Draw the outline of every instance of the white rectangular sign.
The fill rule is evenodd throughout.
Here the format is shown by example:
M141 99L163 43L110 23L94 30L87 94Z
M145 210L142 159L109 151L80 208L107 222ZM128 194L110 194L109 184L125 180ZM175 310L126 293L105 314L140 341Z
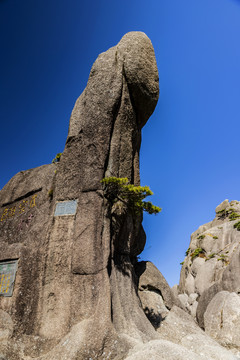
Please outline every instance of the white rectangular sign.
M58 202L56 205L56 207L54 215L55 216L74 215L76 214L77 204L77 200L71 200L70 201L66 201Z

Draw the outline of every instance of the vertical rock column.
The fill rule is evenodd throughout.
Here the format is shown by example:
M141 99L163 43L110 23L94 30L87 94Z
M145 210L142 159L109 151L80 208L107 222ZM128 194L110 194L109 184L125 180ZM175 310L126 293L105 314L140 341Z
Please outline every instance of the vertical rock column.
M75 216L64 219L64 217L55 218L49 234L49 246L42 308L41 335L47 337L60 337L80 326L82 335L78 343L78 353L82 356L96 354L100 356L104 349L112 349L115 338L122 341L128 337L142 339L155 338L154 330L143 313L135 289L132 261L143 249L145 242L145 236L141 223L141 216L136 218L126 208L120 213L111 208L104 196L100 181L106 176L126 177L136 185L140 185L139 168L139 152L141 140L141 129L152 113L157 103L159 91L158 84L158 74L154 52L151 42L145 34L140 32L132 32L125 35L118 45L99 55L91 70L87 86L75 104L71 117L67 142L57 171L54 193L54 201L77 200L77 210ZM55 245L60 246L59 236L64 249L64 254L59 255L69 270L62 279L61 271L57 271L58 257L52 258L51 254L56 253ZM54 307L59 310L51 314L49 303L50 296L54 296ZM60 353L55 349L50 359L60 359ZM59 326L55 335L53 328ZM49 327L49 322L55 324Z

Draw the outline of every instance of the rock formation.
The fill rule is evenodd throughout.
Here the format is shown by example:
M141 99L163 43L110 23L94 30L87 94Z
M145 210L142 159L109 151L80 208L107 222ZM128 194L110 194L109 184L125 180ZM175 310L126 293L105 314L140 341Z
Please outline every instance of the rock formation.
M126 34L118 45L99 55L92 68L86 88L77 101L72 112L66 145L59 164L48 165L17 174L1 191L1 261L18 259L18 267L13 297L1 296L1 322L5 324L4 334L11 334L14 340L8 351L8 343L3 342L1 351L12 359L31 357L45 359L73 359L122 357L135 339L148 340L155 337L155 332L142 310L136 292L133 265L137 256L144 248L145 236L141 223L141 216L135 217L126 208L112 209L104 197L101 179L107 176L126 177L134 184L139 185L139 151L141 140L141 129L155 108L159 93L157 68L152 44L145 34L139 32ZM77 203L77 210L71 214L66 215L55 207L73 206ZM71 200L76 203L66 203Z
M191 235L191 240L189 248L186 253L186 257L183 263L178 291L179 293L178 297L185 309L190 312L192 316L196 318L201 328L205 329L206 332L223 345L238 352L240 351L240 246L240 203L237 201L231 201L225 200L216 209L216 216L214 220L202 226Z
M141 261L135 265L135 271L138 278L138 294L140 298L143 309L153 326L157 329L168 314L170 309L177 304L181 306L181 304L178 299L176 299L167 282L159 270L155 267L153 263L149 262Z
M69 130L64 151L59 162L22 172L13 177L0 192L0 274L1 278L0 297L0 360L66 360L176 359L216 359L229 360L238 358L222 347L199 328L192 317L185 312L181 303L159 271L149 262L137 263L137 256L143 250L145 243L145 234L141 224L142 216L132 212L128 205L119 201L112 206L106 198L101 181L104 177L127 177L132 184L139 185L139 152L141 140L141 130L155 108L158 98L158 74L153 47L147 36L140 32L133 32L125 35L117 45L99 56L92 67L87 86L76 102L70 120ZM194 349L192 344L197 338L205 344ZM222 282L232 276L231 271L220 277ZM181 279L180 289L185 292L185 280ZM231 296L232 303L238 301ZM211 336L211 322L208 328Z

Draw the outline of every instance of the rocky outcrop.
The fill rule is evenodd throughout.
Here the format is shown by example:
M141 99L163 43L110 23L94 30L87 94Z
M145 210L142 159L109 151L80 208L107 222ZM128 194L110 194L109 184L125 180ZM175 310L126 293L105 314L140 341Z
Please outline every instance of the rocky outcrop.
M190 355L192 352L192 359L198 359L198 357L205 359L214 359L218 360L223 359L233 359L234 357L229 351L219 346L219 344L215 341L202 330L198 326L191 316L181 309L175 306L174 306L158 331L163 339L170 341L178 345L180 349L188 350L189 352L188 356L190 359Z
M226 349L222 347L202 330L200 329L191 316L181 309L175 306L173 306L169 313L157 331L161 339L151 341L144 344L141 343L137 344L129 351L129 355L125 360L132 360L137 359L142 360L146 359L155 360L168 360L172 359L183 360L196 360L200 359L207 360L237 360L239 358Z
M240 208L240 203L237 201L231 201L225 200L216 209L216 216L214 220L202 226L192 234L189 248L186 253L186 257L183 264L181 272L180 283L178 289L179 294L178 296L187 311L191 313L197 320L201 328L205 329L207 333L224 345L239 351L239 325L238 321L240 285Z
M154 264L148 261L142 261L137 263L135 267L136 274L138 277L138 294L140 298L143 309L148 318L155 328L158 328L163 320L165 319L173 305L180 305L179 301L174 295L172 291L167 282L161 273L155 266Z
M236 201L229 202L226 200L216 208L216 216L214 220L202 226L191 235L191 240L181 272L179 291L181 293L186 292L189 296L192 292L201 295L207 289L217 282L221 282L227 291L240 291L240 281L238 276L236 276L236 272L240 267L239 257L240 243L240 233L238 229L238 224L240 221L240 203Z

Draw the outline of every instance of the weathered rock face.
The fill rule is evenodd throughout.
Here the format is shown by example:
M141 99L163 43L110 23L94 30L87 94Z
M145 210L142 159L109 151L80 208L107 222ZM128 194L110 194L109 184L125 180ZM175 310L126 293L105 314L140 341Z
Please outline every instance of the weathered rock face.
M235 356L228 350L219 345L219 344L199 328L190 315L181 309L175 306L173 306L165 319L161 324L157 331L159 335L160 339L151 341L144 344L140 343L135 345L129 352L129 356L125 360L136 360L134 359L142 360L146 359L155 360L168 360L172 359L183 360L201 360L236 360L240 357Z
M240 225L240 203L237 201L230 201L226 200L216 208L216 216L213 221L202 226L192 234L189 248L181 272L178 297L187 310L195 317L202 328L222 344L232 348L239 349L239 343L234 334L238 334L239 330L239 325L235 311L240 311L234 308L239 299L240 289ZM223 295L228 299L234 298L234 302L229 300L227 305L222 301ZM195 298L194 302L190 301Z
M240 291L240 279L237 273L240 268L239 254L240 246L240 233L236 227L240 219L240 203L236 201L229 202L226 200L216 208L216 216L214 220L202 226L191 235L191 240L187 255L182 268L179 289L180 293L186 292L189 295L193 293L201 294L215 283L222 281L226 290L231 291Z
M72 113L66 145L59 163L43 166L17 174L0 192L0 360L71 360L176 359L217 359L228 360L237 358L203 333L191 317L175 305L181 305L164 278L154 265L148 262L137 264L136 257L143 250L145 243L145 234L141 224L142 216L133 213L126 204L115 203L113 207L106 198L100 180L107 176L126 177L135 185L140 184L139 169L139 152L141 140L141 129L155 108L158 97L158 73L153 49L150 41L144 33L134 32L124 36L118 45L99 55L91 70L87 87L77 101ZM190 347L192 338L195 342L199 333L205 346L201 352ZM231 279L231 271L225 277ZM193 336L188 338L188 332Z
M199 327L189 314L174 305L163 324L158 330L161 336L161 338L172 342L179 345L179 350L181 349L185 351L188 350L187 358L192 355L192 359L197 359L199 358L208 360L210 359L214 359L218 360L223 359L225 360L230 359L238 359L227 350L219 346L219 344L215 341L203 331ZM183 357L178 357L181 359L186 359Z
M204 321L205 329L206 333L212 337L217 340L223 345L229 348L236 348L240 351L240 296L233 292L231 293L227 291L219 291L214 297L209 304L204 314Z
M136 217L125 207L120 212L111 208L105 199L100 180L106 176L126 177L134 184L139 185L139 152L141 140L141 129L155 108L159 93L157 68L152 44L144 33L132 32L124 36L118 45L99 55L92 68L86 88L75 104L71 117L66 145L59 163L19 173L1 190L0 197L1 208L0 219L0 261L17 259L18 267L13 296L6 297L1 294L0 300L1 312L0 319L7 324L3 331L0 354L9 359L58 359L121 358L135 340L145 341L156 337L155 331L142 310L136 290L133 266L136 257L144 248L145 236L141 223L141 216ZM7 341L10 334L12 339Z
M136 274L139 279L138 290L139 288L138 294L140 298L143 309L148 318L155 328L158 328L163 320L165 319L173 305L180 305L179 301L175 297L167 282L159 270L155 267L153 263L146 261L142 261L137 263L135 267Z

